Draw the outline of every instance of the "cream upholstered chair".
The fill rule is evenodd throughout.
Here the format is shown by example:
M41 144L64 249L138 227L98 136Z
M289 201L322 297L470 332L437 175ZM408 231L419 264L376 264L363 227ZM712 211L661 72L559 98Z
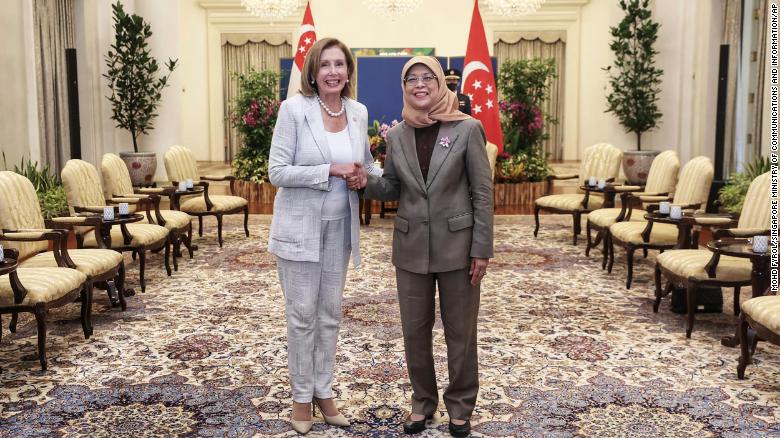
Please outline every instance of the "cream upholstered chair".
M142 199L149 198L157 201L160 195L170 195L174 188L146 188L134 189L130 177L129 172L123 160L117 155L109 153L103 156L101 167L104 185L104 198L109 201L116 198L137 198ZM183 241L192 259L193 254L192 240L192 227L191 216L181 211L159 209L158 202L155 202L154 216L151 211L147 211L147 223L160 225L166 227L169 231L169 239L173 248L173 260L174 270L178 270L178 263L176 258L181 256L180 246Z
M491 176L494 181L495 179L495 171L498 152L498 146L490 142L486 142L486 150L491 169Z
M164 261L167 274L171 276L170 257L170 243L168 237L169 232L165 227L154 224L131 223L124 225L111 227L110 232L111 249L122 252L130 251L139 256L139 274L142 293L146 288L145 275L146 251L165 249ZM62 182L65 188L67 199L71 213L92 212L102 212L107 203L105 199L97 169L91 164L81 160L72 159L67 162L61 173ZM80 248L102 248L104 244L98 230L92 228L76 227L76 237ZM116 202L135 202L130 198L118 198Z
M698 288L702 286L735 287L734 300L735 314L739 308L739 287L751 284L752 264L749 259L720 255L707 249L678 249L664 252L657 257L655 268L655 289L656 297L653 311L657 312L663 296L669 293L673 285L684 286L687 292L688 315L686 335L689 338L693 328ZM712 234L716 240L722 237L750 237L761 234L767 234L770 226L770 173L768 172L754 179L749 188L736 228L719 228ZM696 221L702 225L713 227L727 227L734 224L729 218L701 218ZM669 286L663 291L661 286L662 274L669 280Z
M748 339L748 325L752 328L756 335L755 340L759 338L766 340L776 345L780 345L780 296L774 295L756 297L746 301L742 305L742 312L740 316L740 345L741 351L737 373L739 379L744 379L745 368L751 361L753 348Z
M249 237L248 220L248 201L242 197L234 196L233 184L236 178L232 176L202 176L198 173L196 160L191 150L179 145L174 145L164 154L164 161L168 177L174 183L191 179L196 184L204 187L203 195L183 196L178 208L182 211L198 218L199 225L198 234L202 237L203 229L203 216L215 216L217 220L218 241L220 248L223 244L222 233L222 219L224 215L244 212L244 227L246 236ZM209 181L230 181L230 189L231 195L209 195Z
M614 248L615 244L623 247L626 253L627 267L626 288L630 288L633 277L633 266L634 252L640 248L644 250L652 249L665 250L674 248L678 241L678 228L675 224L653 223L643 219L635 221L626 221L615 223L609 227L609 256L608 269L611 274L614 258ZM678 184L673 197L665 196L640 196L640 200L648 203L653 202L670 201L676 205L680 205L685 209L701 212L705 210L714 173L714 168L709 158L701 156L690 160L681 170Z
M104 249L67 249L61 252L47 251L48 244L45 239L39 241L15 242L9 246L18 249L24 260L20 263L20 268L57 268L60 264L58 257L63 258L67 266L78 270L86 275L91 283L103 286L108 292L112 305L118 302L124 311L126 309L125 294L133 292L124 290L125 269L122 255L112 250ZM99 218L67 217L54 218L47 222L42 216L35 188L27 178L14 172L2 171L0 175L0 192L4 198L14 200L14 208L0 209L0 227L4 230L29 230L56 229L51 231L64 231L67 236L67 230L73 229L75 225L88 225L101 226ZM112 281L118 296L114 297L110 294L111 286L107 283Z
M554 175L549 176L547 181L571 179L578 179L579 185L583 185L592 176L614 182L619 173L623 152L617 148L608 143L600 143L590 146L584 150L578 174ZM579 193L575 194L558 194L545 196L535 200L534 216L535 222L534 236L538 236L539 222L539 211L545 210L557 213L571 214L573 218L573 244L577 244L577 238L581 230L581 218L582 214L610 205L605 205L605 198L599 194ZM610 204L608 198L606 204Z
M611 189L621 194L621 208L602 208L588 213L586 227L587 245L585 255L589 256L590 250L603 241L602 270L606 265L609 251L608 242L609 227L614 223L628 220L643 221L644 210L633 210L631 206L632 200L641 196L665 196L674 191L680 166L679 158L676 152L669 150L661 153L654 159L648 174L646 184L643 188L638 186L619 186ZM597 233L595 239L591 238L593 230Z
M86 340L92 335L91 315L92 287L86 275L78 270L64 267L34 268L14 268L11 272L0 276L0 314L13 314L9 330L16 331L18 313L28 312L34 315L37 325L38 354L39 362L43 371L47 371L46 346L47 323L46 316L50 309L67 305L78 299L81 303L81 323ZM42 239L49 239L54 242L55 252L66 246L67 238L63 233L53 231L31 232L3 233L3 236L19 240L27 239L31 242L38 242ZM19 250L9 248L3 250L5 257L19 259Z

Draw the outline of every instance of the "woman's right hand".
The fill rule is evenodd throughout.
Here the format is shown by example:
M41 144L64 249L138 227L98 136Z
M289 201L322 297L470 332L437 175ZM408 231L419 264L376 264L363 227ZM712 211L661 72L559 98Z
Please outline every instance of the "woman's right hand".
M337 164L331 164L330 169L329 176L336 176L340 178L345 179L349 176L354 175L356 171L356 167L355 163L341 163Z

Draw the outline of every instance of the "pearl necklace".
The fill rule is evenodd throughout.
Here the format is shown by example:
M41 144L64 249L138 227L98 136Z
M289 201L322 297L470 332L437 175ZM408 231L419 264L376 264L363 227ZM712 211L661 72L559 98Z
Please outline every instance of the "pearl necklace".
M317 93L316 98L323 110L330 116L334 118L340 117L345 111L345 105L346 101L342 96L341 101L341 110L337 112L330 110L326 105L320 98Z

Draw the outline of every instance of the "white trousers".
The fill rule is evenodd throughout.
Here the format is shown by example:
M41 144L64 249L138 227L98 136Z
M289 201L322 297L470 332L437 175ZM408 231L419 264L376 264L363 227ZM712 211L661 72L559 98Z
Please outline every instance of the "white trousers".
M342 299L350 250L350 216L336 220L323 220L319 262L291 261L277 257L278 273L285 300L288 342L288 368L293 400L298 403L310 403L313 397L321 399L331 398L337 340L342 313Z

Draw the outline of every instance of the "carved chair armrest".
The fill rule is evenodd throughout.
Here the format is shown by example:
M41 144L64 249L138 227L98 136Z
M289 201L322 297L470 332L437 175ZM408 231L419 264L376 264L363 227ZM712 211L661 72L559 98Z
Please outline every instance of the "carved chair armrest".
M110 206L108 205L103 205L101 206L77 206L73 207L75 212L78 213L86 212L89 213L97 213L102 214L104 210L104 208Z
M563 174L555 175L557 174L549 175L547 177L547 182L551 182L555 180L563 180L574 179L579 178L579 175L575 173L572 173L568 174Z
M165 195L166 193L166 189L168 188L159 187L156 187L152 188L135 188L134 190L136 194L152 194Z
M0 235L0 240L22 242L28 242L47 241L52 242L54 256L58 266L62 267L75 268L75 264L70 258L67 251L68 230L62 229L3 229Z
M673 201L671 197L667 195L639 195L638 197L640 201L645 202L656 203L665 202L663 201L669 202Z
M211 175L207 175L205 176L201 176L200 180L217 181L232 181L236 180L236 177L232 175L217 176Z
M713 234L713 239L720 239L726 237L743 238L748 237L752 237L758 235L764 235L768 236L770 233L770 231L766 229L756 228L720 228L722 229L715 230Z
M235 195L234 188L234 184L236 180L236 177L232 175L218 176L209 175L205 176L201 176L201 180L214 181L229 181L230 191L231 195Z

